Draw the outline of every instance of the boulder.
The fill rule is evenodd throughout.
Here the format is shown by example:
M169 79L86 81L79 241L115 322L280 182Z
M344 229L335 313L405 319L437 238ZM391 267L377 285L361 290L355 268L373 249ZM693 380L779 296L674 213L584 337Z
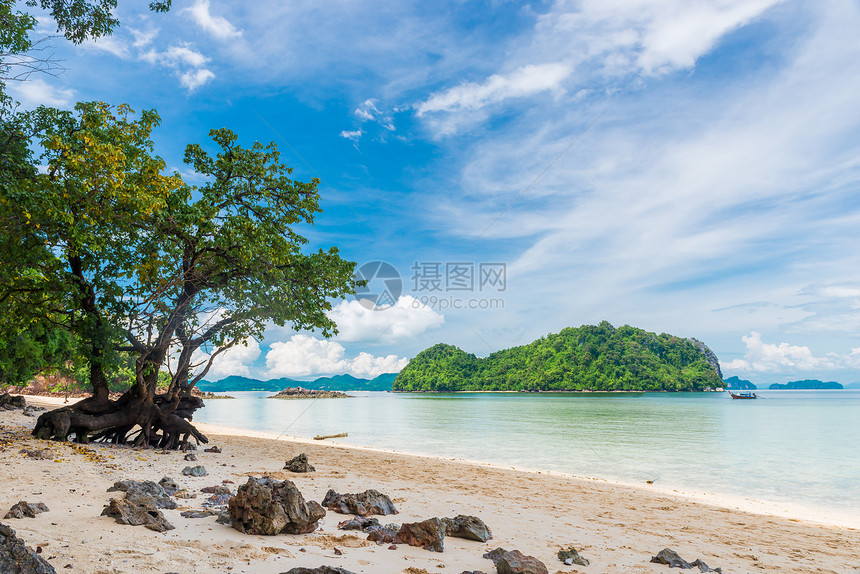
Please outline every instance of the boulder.
M504 549L500 547L484 554L483 553L483 558L491 560L494 566L496 566L501 556L508 552Z
M15 530L4 524L0 524L0 572L7 574L56 574L54 567L25 544L16 534Z
M322 506L340 514L351 514L361 516L368 516L372 514L384 515L397 514L398 512L389 497L373 489L369 489L364 492L356 494L339 494L333 490L329 490L322 501Z
M19 501L17 504L13 505L4 517L4 519L21 518L34 518L38 514L49 510L45 504L40 502L34 503L29 503L25 501Z
M541 561L534 557L525 555L516 549L505 553L500 556L496 564L497 574L548 574L548 569Z
M121 480L114 483L113 487L109 488L107 492L118 491L125 492L125 498L129 500L132 504L138 505L151 506L158 509L173 509L177 508L177 504L160 484L150 481Z
M296 567L280 574L355 574L350 571L337 567L325 566L321 566L316 568Z
M684 560L680 557L678 553L668 548L664 548L655 556L651 558L650 562L667 565L671 568L687 569L698 568L702 573L715 572L722 574L721 568L711 568L704 562L700 558L691 563Z
M163 477L158 483L162 488L167 495L173 496L176 492L180 490L179 486L172 478L168 477Z
M161 511L151 506L135 504L130 501L126 498L117 500L112 498L105 507L100 515L114 517L117 523L136 526L143 525L147 528L158 532L162 532L176 528L167 521Z
M459 515L453 518L443 518L442 523L445 530L445 535L483 542L485 542L492 538L492 533L485 523L480 519L474 516Z
M10 410L23 409L26 407L26 402L23 396L9 394L4 392L3 394L0 394L0 409Z
M225 524L232 527L232 520L228 510L224 510L219 513L215 523Z
M560 550L557 555L558 559L567 565L572 565L589 566L589 560L580 555L574 547L568 547L570 548Z
M299 534L312 532L317 528L319 520L325 515L325 511L320 505L313 501L306 502L297 487L290 481L277 481L267 477L259 478L249 477L248 481L238 489L238 493L229 500L228 508L233 527L241 532L249 534L275 535L280 533Z
M356 516L354 518L338 523L337 528L343 530L360 530L363 532L371 531L382 527L378 519L371 517L364 517Z
M186 476L191 476L198 477L207 476L208 474L204 466L198 465L193 467L189 466L185 467L182 471L182 474Z
M402 524L393 541L396 544L407 544L411 546L418 546L430 551L443 552L445 532L442 522L439 518L433 518L420 522Z
M369 534L367 539L378 544L390 544L394 542L400 527L395 524L390 524L379 527L368 530Z
M302 473L315 472L315 468L309 464L307 455L305 453L301 453L285 463L284 469L296 473Z

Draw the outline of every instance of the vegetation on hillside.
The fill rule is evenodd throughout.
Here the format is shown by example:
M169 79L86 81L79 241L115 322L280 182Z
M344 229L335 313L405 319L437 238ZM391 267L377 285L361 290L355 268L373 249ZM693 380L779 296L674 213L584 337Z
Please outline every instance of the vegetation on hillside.
M578 391L696 391L723 385L717 367L708 360L708 350L700 342L667 334L656 334L625 325L616 329L605 320L598 325L564 329L559 334L551 334L526 345L503 350L481 359L452 345L438 344L420 353L398 375L392 387L396 391Z

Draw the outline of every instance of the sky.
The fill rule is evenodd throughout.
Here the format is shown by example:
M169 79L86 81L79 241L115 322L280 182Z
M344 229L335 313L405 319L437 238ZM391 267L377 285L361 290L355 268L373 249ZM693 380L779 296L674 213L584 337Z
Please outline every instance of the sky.
M339 334L333 338L272 326L263 338L220 355L207 379L233 375L304 378L345 372L364 378L398 370L421 350L443 341L480 356L571 327L607 322L703 340L718 356L724 373L762 383L810 378L860 382L860 17L860 4L851 0L562 0L526 3L505 0L414 2L177 0L169 14L151 14L142 2L119 2L120 27L113 36L74 47L58 38L50 44L67 71L14 84L9 90L27 107L98 100L158 111L163 119L154 136L159 154L192 184L196 177L181 161L185 145L206 142L209 129L230 127L244 144L274 141L298 180L319 177L323 212L306 232L313 248L336 245L370 282L361 297L332 303ZM44 19L38 33L54 32Z

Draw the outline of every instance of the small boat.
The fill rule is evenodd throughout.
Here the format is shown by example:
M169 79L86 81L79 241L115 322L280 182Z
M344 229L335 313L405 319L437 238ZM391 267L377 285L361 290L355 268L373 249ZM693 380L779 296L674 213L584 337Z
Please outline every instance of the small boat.
M758 398L756 394L752 392L745 392L733 393L732 391L728 391L732 399L756 399Z

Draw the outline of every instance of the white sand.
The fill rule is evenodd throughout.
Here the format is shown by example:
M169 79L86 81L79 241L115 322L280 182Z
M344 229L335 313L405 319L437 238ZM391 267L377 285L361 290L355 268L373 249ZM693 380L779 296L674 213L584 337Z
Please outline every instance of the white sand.
M197 451L198 463L184 462L183 454L38 441L28 435L35 421L15 411L0 411L0 446L0 516L17 501L44 502L51 510L32 519L5 519L30 546L43 546L43 554L60 571L99 573L152 572L206 572L281 573L295 566L335 565L357 573L459 573L465 570L496 571L481 554L499 545L541 558L552 572L648 572L670 574L678 571L648 561L663 547L673 548L689 561L699 558L728 574L765 571L860 574L860 532L857 517L749 500L662 491L563 475L500 468L489 465L293 439L275 439L264 434L199 425L212 444L224 448L221 454ZM394 550L368 543L360 533L338 531L335 524L349 517L329 512L321 522L322 530L307 535L249 536L215 522L215 518L184 519L179 511L200 508L207 495L200 493L196 499L179 501L181 508L163 512L176 529L163 533L118 524L99 513L113 494L105 491L117 479L156 480L168 475L190 491L232 480L237 488L250 475L293 480L307 499L320 501L329 487L341 492L358 492L372 487L391 496L401 513L379 520L399 523L460 514L478 515L492 528L495 538L486 544L446 537L444 554L401 545ZM573 545L592 562L588 567L566 567L554 557L560 547ZM304 451L318 472L296 475L282 470L284 461ZM54 460L34 460L17 453L21 448L51 448L57 455ZM206 478L183 477L181 469L202 463L210 473ZM54 405L63 400L28 397L28 403Z

